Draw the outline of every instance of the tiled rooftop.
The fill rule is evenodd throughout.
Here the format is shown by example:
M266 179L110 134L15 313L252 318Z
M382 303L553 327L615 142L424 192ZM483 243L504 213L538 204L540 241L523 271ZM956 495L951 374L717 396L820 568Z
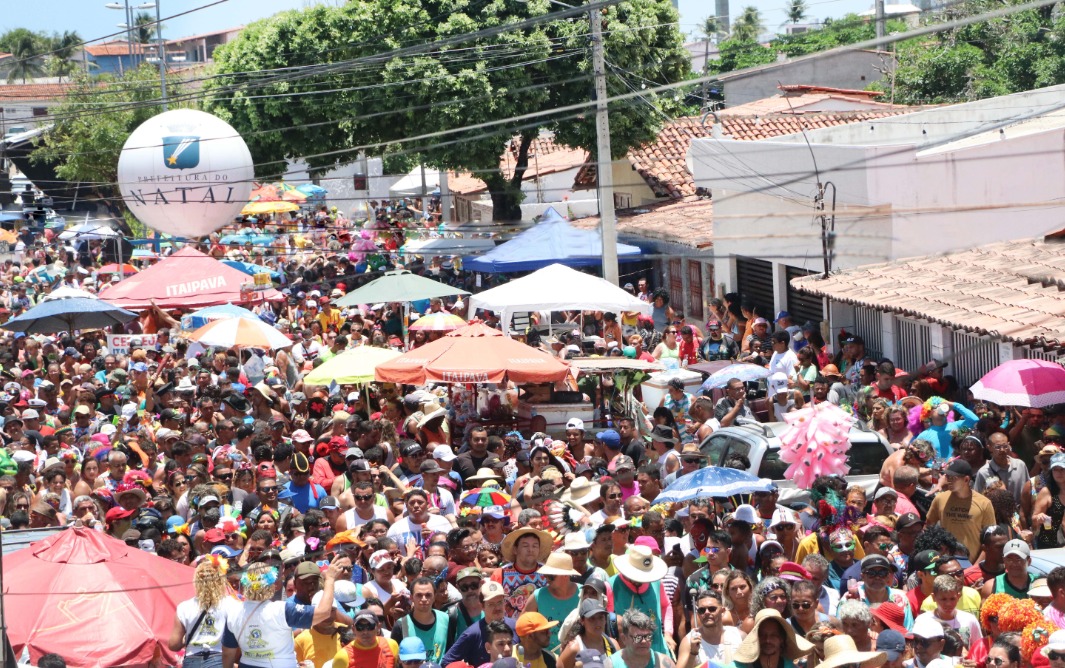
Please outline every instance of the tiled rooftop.
M920 257L845 271L822 280L815 276L793 279L791 284L804 292L842 302L927 320L948 326L1019 343L1061 345L1065 340L1065 241L1053 239L1028 239L1000 243L942 255Z
M711 199L689 196L678 200L669 200L641 207L616 210L618 234L637 235L644 238L656 239L701 249L706 249L712 245L712 204ZM599 216L591 216L571 221L575 227L587 229L599 228Z
M0 84L0 100L9 101L43 100L58 99L64 97L75 85L71 83L56 84L50 83L48 84Z
M124 40L116 40L97 44L90 44L83 47L86 52L94 57L111 56L128 56L130 47L128 42ZM143 45L135 42L132 46L134 55L143 53Z

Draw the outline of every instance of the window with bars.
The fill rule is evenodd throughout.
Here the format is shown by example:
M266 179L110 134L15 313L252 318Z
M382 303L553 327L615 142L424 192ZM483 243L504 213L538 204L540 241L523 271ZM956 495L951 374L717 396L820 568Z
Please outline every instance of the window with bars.
M961 331L953 330L952 335L952 343L953 357L951 361L951 373L962 387L968 387L977 381L985 374L999 365L999 347L997 341L989 338Z
M896 357L894 361L897 367L912 372L932 359L931 332L929 325L902 318L894 317L896 350Z

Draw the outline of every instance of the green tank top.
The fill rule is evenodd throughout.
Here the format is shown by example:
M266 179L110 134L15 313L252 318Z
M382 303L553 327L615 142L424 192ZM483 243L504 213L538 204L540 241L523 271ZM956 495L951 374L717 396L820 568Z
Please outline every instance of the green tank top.
M550 652L556 652L560 644L558 635L559 625L571 611L578 607L580 599L580 587L576 587L574 593L569 599L561 600L554 597L548 589L544 587L536 590L533 595L537 603L537 609L549 622L556 621L560 622L550 629L550 642L546 649Z
M447 644L448 626L448 617L446 613L434 609L435 622L432 628L428 630L424 630L414 623L413 614L409 614L405 618L407 622L406 637L417 637L422 640L427 652L427 661L436 663L440 662Z
M1021 599L1029 598L1028 593L1030 585L1034 578L1032 574L1028 573L1028 581L1023 590L1018 590L1009 583L1005 573L999 575L995 577L994 593L1005 593L1014 598Z

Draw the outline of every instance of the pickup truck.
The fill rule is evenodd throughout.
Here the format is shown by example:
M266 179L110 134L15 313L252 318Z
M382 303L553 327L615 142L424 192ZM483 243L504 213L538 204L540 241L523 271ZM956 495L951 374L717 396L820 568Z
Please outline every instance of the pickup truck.
M745 455L751 463L750 472L760 477L773 480L780 490L779 502L789 506L810 504L809 490L796 488L794 483L783 476L790 465L780 459L780 449L781 437L792 427L784 422L759 423L747 422L741 424L719 429L704 439L700 445L700 450L708 459L709 465L719 466L728 459L729 455L739 453ZM882 436L862 425L854 425L850 431L851 446L847 458L850 471L846 478L848 482L862 486L870 499L877 485L882 465L893 449Z

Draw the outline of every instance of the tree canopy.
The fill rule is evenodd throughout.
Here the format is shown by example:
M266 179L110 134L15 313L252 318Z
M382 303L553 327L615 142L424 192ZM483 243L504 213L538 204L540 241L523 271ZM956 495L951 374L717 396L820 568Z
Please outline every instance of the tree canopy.
M76 31L49 34L42 32L36 32L23 28L15 28L0 34L0 52L10 53L14 57L0 62L0 75L4 76L8 83L19 81L25 83L28 79L48 75L62 78L73 70L72 58L75 48L83 41Z
M505 30L494 36L403 57L389 57L388 51L414 44L427 44L548 14L553 6L546 0L519 3L494 0L369 0L340 7L317 6L283 13L247 26L236 40L215 51L217 77L208 82L206 108L229 122L245 136L262 177L283 172L282 159L303 159L316 171L354 160L353 146L376 145L370 154L415 156L431 167L472 172L486 182L492 194L496 219L509 220L520 216L520 184L527 165L530 144L542 129L554 131L556 142L595 151L594 109L577 114L546 116L522 122L509 121L481 129L460 129L591 100L593 91L588 20L584 16L544 22L521 30ZM671 0L630 0L603 11L609 95L630 91L633 84L650 86L684 80L691 70ZM656 136L663 116L645 105L649 102L662 109L672 101L648 95L645 100L611 105L611 140L614 157ZM304 78L255 73L285 67L292 73L322 64L335 64L328 73ZM513 174L508 178L499 165L505 142L520 136ZM420 141L408 141L412 137L452 130L460 131Z
M1023 11L1000 18L946 31L931 37L909 40L899 45L894 83L894 97L897 102L908 104L929 104L967 101L1065 83L1065 17L1059 17L1055 6ZM1003 6L1022 4L1017 0L968 0L951 6L949 11L936 13L924 20L934 22L983 13ZM892 82L879 82L878 87L886 90Z

